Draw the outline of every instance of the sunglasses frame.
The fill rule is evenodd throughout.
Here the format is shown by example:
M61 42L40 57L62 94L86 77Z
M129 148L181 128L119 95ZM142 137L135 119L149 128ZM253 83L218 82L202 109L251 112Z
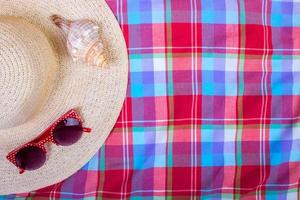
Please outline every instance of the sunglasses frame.
M83 122L80 116L76 111L75 109L72 109L70 110L55 121L38 136L29 142L13 150L7 154L6 158L19 169L19 173L21 174L25 172L25 169L22 168L18 166L16 160L16 156L20 150L32 146L36 147L40 149L46 154L47 154L47 150L45 146L48 143L53 143L58 146L60 145L55 141L53 133L55 128L56 128L59 123L68 118L73 118L79 121L79 122L82 127L82 131L88 133L93 129L89 128L83 127Z

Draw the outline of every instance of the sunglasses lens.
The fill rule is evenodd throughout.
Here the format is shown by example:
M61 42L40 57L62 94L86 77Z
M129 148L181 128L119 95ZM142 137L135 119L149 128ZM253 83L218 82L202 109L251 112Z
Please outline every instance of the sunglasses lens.
M71 145L75 143L81 138L82 134L82 126L80 122L76 119L72 118L67 118L59 123L55 128L53 132L53 136L56 143L63 146L67 146Z
M16 154L16 162L19 167L26 170L35 170L39 168L44 164L46 160L46 156L45 152L41 149L37 147L33 146L29 146L22 149Z

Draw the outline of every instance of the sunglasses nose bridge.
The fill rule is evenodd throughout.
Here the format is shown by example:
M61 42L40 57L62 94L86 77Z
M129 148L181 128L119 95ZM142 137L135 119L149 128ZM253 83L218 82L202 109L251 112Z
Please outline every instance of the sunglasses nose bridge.
M47 152L46 144L50 142L44 141L40 141L40 142L35 144L34 146L38 147L39 148L46 154Z
M36 144L35 146L39 148L46 154L47 152L47 150L45 146L47 144L44 142L42 143Z

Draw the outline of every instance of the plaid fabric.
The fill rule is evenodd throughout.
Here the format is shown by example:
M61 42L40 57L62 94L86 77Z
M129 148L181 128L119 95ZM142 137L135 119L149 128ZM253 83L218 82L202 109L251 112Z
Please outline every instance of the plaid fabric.
M126 100L118 121L106 143L90 162L69 179L52 186L26 194L3 196L3 200L17 197L41 200L46 199L166 199L216 199L300 199L300 175L300 1L284 0L161 0L107 0L110 6L119 20L127 42L130 61L130 81Z

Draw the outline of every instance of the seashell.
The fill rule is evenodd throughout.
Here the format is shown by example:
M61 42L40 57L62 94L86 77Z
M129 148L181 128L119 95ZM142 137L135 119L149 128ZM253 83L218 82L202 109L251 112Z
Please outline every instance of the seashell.
M90 66L96 66L103 67L107 64L106 61L106 56L104 51L104 47L99 34L100 28L97 23L86 19L73 21L65 19L62 17L54 14L51 18L54 23L64 32L67 37L67 47L69 55L72 57L73 61L78 62L82 62L86 63Z

